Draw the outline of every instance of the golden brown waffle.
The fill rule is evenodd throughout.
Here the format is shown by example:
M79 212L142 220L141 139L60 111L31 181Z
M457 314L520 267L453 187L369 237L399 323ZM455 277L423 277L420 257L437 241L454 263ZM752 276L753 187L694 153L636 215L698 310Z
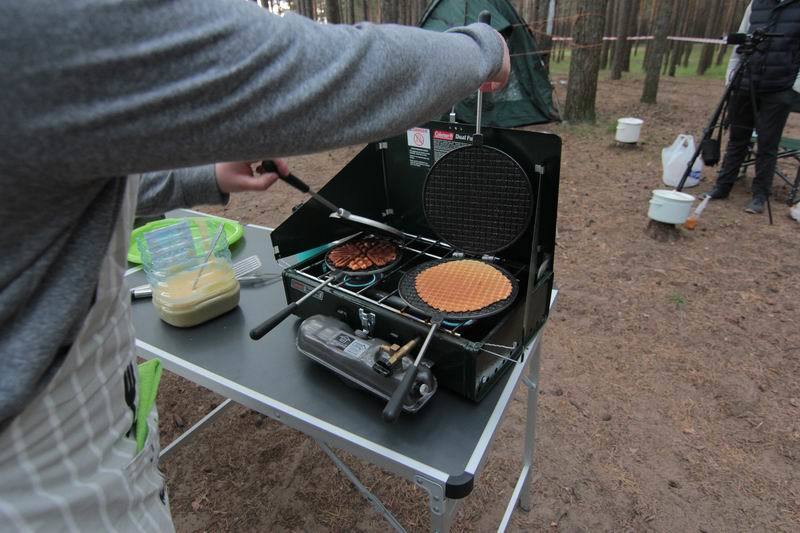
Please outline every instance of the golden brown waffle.
M357 245L353 243L346 243L335 248L329 252L328 260L337 268L342 268L348 265L352 261L361 255L361 251Z
M432 307L443 312L462 312L477 311L509 297L512 291L511 282L501 271L489 264L478 260L456 260L442 263L431 267L419 273L415 280L415 287L418 295L426 303Z
M357 241L345 243L331 250L328 254L328 261L336 268L343 268L351 271L366 270L372 268L379 268L387 265L396 260L398 252L396 245L388 241L373 239L364 239Z
M384 241L376 241L374 245L369 248L366 252L367 257L378 267L384 266L395 260L397 256L397 247L391 243Z

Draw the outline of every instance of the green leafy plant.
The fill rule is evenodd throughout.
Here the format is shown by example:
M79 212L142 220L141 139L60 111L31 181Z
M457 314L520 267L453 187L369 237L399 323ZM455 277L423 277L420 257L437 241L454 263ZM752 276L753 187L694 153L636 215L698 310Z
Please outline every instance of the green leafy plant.
M679 309L686 304L686 300L685 299L681 294L677 293L673 293L670 297L670 301L675 305L677 309Z

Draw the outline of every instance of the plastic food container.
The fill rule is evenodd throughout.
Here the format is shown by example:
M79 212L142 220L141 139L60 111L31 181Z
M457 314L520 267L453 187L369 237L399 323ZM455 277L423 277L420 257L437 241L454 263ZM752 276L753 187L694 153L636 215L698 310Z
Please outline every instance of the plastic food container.
M631 117L619 118L615 134L615 140L624 143L636 143L639 141L640 133L643 123L642 119Z
M670 190L654 190L652 194L648 215L650 219L661 222L671 224L683 224L686 220L690 213L695 197L686 193Z
M189 327L200 324L225 313L236 307L239 303L240 289L231 265L230 253L224 231L220 236L211 255L209 253L219 222L196 220L186 221L142 234L136 240L142 258L144 271L153 290L152 301L162 320L176 327Z

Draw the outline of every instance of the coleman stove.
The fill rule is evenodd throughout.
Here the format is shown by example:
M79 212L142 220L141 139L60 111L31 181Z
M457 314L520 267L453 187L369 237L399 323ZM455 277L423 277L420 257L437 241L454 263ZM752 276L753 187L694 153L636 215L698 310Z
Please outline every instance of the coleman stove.
M332 213L323 203L311 198L271 233L275 257L286 267L282 273L288 308L252 335L257 339L290 313L304 319L298 330L298 351L350 382L388 400L398 390L403 411L416 412L442 387L471 400L480 401L510 366L521 362L524 346L546 322L552 288L561 140L554 134L491 128L476 132L468 125L432 122L385 141L369 144L318 192L345 212L394 228L390 233ZM333 242L333 246L298 262L292 260L300 253Z

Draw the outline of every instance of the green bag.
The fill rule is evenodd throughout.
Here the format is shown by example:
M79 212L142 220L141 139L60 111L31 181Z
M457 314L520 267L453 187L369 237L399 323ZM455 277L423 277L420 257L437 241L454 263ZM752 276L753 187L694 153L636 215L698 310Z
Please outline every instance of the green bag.
M157 393L162 371L161 361L158 359L152 359L138 365L139 402L137 408L137 420L136 431L137 453L143 449L148 435L148 418L156 401Z

